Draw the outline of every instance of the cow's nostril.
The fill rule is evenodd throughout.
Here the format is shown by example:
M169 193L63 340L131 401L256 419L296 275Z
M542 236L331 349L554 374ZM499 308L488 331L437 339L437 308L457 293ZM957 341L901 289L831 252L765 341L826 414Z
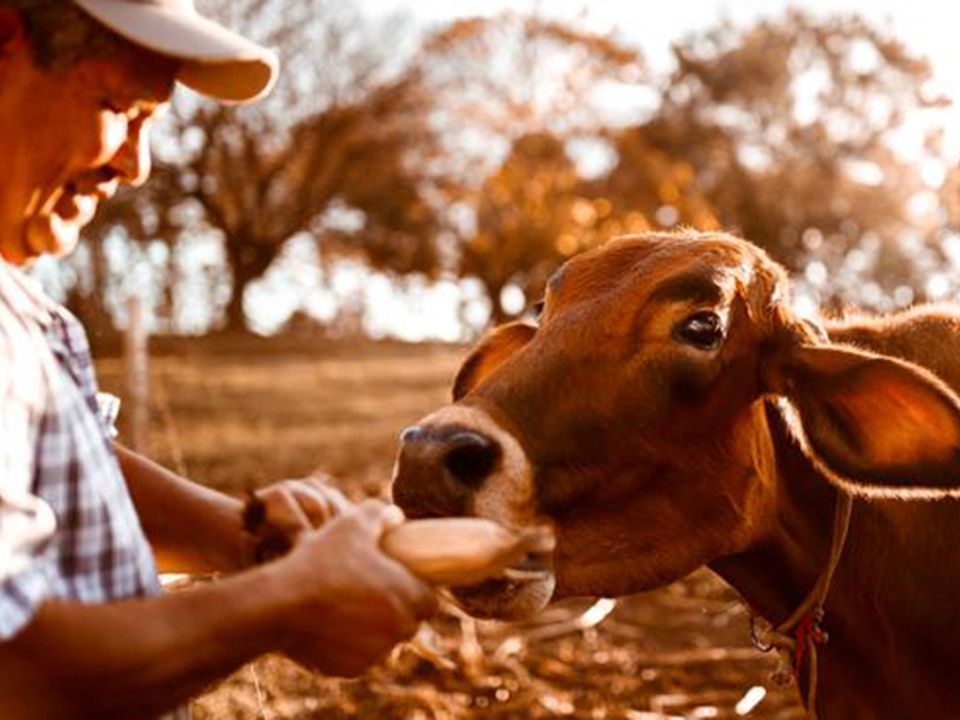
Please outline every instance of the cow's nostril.
M427 434L423 427L414 425L406 428L400 433L399 440L402 444L413 443L423 440Z
M479 486L493 471L499 456L498 446L491 440L477 433L471 432L459 432L448 440L446 453L443 458L443 465L458 482L471 487Z

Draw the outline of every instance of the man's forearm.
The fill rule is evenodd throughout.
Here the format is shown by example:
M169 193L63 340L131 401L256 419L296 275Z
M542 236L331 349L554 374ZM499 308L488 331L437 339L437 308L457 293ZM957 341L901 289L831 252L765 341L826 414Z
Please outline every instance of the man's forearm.
M142 524L156 556L161 571L176 572L205 572L242 569L252 558L251 539L242 528L242 501L183 478L153 462L120 446L115 446L122 471Z
M284 597L272 566L265 566L224 581L154 599L134 600L102 605L90 605L53 601L42 606L29 626L10 642L0 645L0 717L27 720L51 720L89 718L151 718L182 703L211 682L261 653L282 648L278 618L284 616Z

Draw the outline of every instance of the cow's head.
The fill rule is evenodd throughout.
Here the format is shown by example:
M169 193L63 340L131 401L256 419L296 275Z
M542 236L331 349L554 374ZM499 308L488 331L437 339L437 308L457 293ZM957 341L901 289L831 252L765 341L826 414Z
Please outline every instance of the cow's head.
M726 235L690 235L627 237L569 261L550 281L539 325L511 324L493 331L465 362L456 380L453 404L436 411L405 432L393 488L395 501L411 516L479 514L513 527L552 526L558 539L555 553L542 559L544 573L454 590L466 609L481 616L518 617L540 609L553 595L620 595L661 585L719 557L741 551L763 538L776 514L779 492L767 411L771 400L781 405L809 457L833 480L858 488L951 487L960 479L960 406L954 394L930 373L905 362L831 344L816 324L796 318L789 309L784 271L755 246Z

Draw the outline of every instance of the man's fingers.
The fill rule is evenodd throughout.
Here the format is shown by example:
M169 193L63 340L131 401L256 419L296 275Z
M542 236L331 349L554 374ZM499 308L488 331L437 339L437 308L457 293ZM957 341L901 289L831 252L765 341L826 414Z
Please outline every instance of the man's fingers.
M416 577L403 565L385 554L381 554L382 567L378 570L418 621L431 617L437 612L437 599L434 590L428 585ZM379 536L403 522L405 517L400 507L377 500L367 500L359 505L357 511L369 530Z
M401 593L394 592L386 594L385 598L391 607L391 622L388 630L394 643L408 639L415 634L419 626L420 620L408 602L403 598Z
M322 477L311 477L303 481L325 498L325 500L334 510L336 515L340 515L346 513L353 507L353 503L337 488Z
M379 500L367 499L358 506L358 513L365 525L374 533L379 536L389 529L403 523L405 517L402 511L398 506L385 503Z
M394 597L417 622L431 617L437 612L438 604L434 589L416 577L402 564L379 550L379 541L382 535L406 519L400 507L370 498L356 506L354 510L342 517L337 523L358 524L371 538L377 549L371 560L375 565L371 568L371 578L376 577L382 581L382 587Z
M313 527L309 517L293 494L282 488L278 488L277 490L266 495L262 498L266 506L266 520L267 524L295 536L304 531Z
M398 597L414 616L417 621L428 619L434 616L438 609L438 601L435 590L429 585L415 576L402 564L387 555L383 555L381 572Z
M397 564L399 573L394 576L393 585L407 607L417 621L427 620L435 615L438 609L438 599L433 588L415 577L401 565Z
M295 541L302 532L320 527L335 517L349 513L354 505L336 489L327 485L321 479L312 478L304 480L289 480L278 483L260 491L257 495L264 508L264 526L280 532Z
M402 623L397 629L406 639L415 634L420 622L431 618L437 613L438 603L435 591L429 586L416 579L400 565L391 561L388 568L384 568L381 576L390 589L386 595L393 609L393 613Z
M421 581L417 580L417 587L413 598L411 604L415 617L420 621L427 620L433 617L437 614L439 607L439 601L436 591L431 587Z
M310 527L318 527L339 514L337 509L325 494L316 488L304 483L296 483L290 485L289 490L308 518Z

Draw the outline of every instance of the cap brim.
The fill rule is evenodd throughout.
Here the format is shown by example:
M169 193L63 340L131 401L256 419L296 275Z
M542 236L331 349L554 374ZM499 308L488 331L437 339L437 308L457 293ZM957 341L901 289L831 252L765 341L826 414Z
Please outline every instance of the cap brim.
M234 102L248 102L261 98L269 92L276 80L279 62L275 53L194 12L189 6L172 7L125 0L73 0L77 5L115 33L135 44L160 54L178 59L184 62L177 80L198 93L220 100Z

